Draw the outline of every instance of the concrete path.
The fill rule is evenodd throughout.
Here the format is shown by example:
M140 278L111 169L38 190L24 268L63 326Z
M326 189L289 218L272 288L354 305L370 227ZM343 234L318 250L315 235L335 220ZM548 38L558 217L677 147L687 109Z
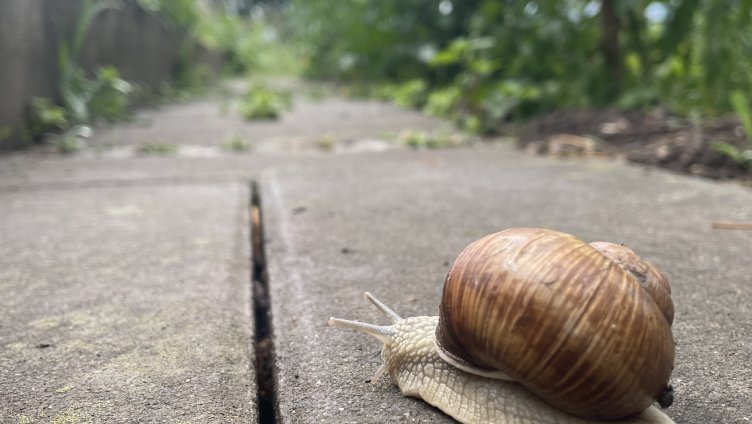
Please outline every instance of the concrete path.
M424 130L445 125L421 115L376 102L352 102L337 98L321 101L301 99L281 121L244 122L235 112L222 110L237 99L215 98L141 111L132 122L98 130L82 152L69 156L39 152L16 153L0 157L0 309L4 316L0 328L0 423L146 422L245 423L258 421L254 320L251 286L251 182L264 168L316 159L322 133L332 145L326 151L393 149L385 134L409 129ZM249 151L233 151L225 145L233 134L251 142ZM161 156L139 149L149 143L174 146L175 151Z
M678 344L675 374L676 402L667 412L679 423L748 423L752 418L752 310L751 232L711 230L713 220L752 221L752 194L748 189L606 161L559 161L529 156L503 145L420 152L399 149L384 132L433 129L441 123L382 104L333 99L322 102L302 99L280 122L245 123L232 113L220 113L225 99L195 101L147 112L149 117L98 132L88 149L73 157L33 154L0 157L0 309L0 422L272 422L267 410L258 418L255 364L270 358L255 358L251 279L268 277L279 423L314 423L452 422L447 416L415 399L402 397L389 381L368 382L380 363L377 340L326 326L329 315L384 324L384 320L361 296L368 289L404 316L436 315L444 275L457 253L469 242L488 233L515 226L543 226L570 232L584 239L623 242L663 268L671 278L677 314L673 331ZM259 182L265 253L251 251L250 180ZM137 147L149 140L177 145L178 151L167 156L139 155ZM235 154L222 146L235 132L252 142L252 150ZM318 136L331 133L335 148L323 151Z
M711 230L713 220L752 220L752 192L736 187L603 161L558 161L528 156L505 148L409 153L404 152L324 158L304 164L276 167L263 173L272 296L279 374L280 406L283 422L451 422L447 417L417 401L400 397L396 388L384 380L376 385L366 383L379 366L379 342L370 337L326 326L329 315L386 325L387 321L361 297L365 290L373 293L403 316L436 315L445 273L461 249L476 238L510 227L545 227L563 230L589 241L603 240L626 244L662 268L670 277L676 309L674 331L677 344L676 366L672 381L676 391L676 404L666 411L679 423L745 423L752 419L752 307L749 253L752 249L752 233Z
M255 418L255 382L252 371L252 330L250 310L247 186L236 183L193 182L185 184L143 184L25 190L0 192L0 283L2 316L0 361L0 422L191 422L252 422Z

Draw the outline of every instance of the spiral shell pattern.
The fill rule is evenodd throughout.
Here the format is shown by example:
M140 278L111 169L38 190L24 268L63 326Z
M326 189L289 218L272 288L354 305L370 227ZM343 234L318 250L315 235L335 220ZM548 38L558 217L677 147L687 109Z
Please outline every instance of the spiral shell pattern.
M438 347L451 356L461 358L479 368L503 372L551 404L573 415L606 420L629 418L646 409L666 388L673 367L674 345L671 329L673 306L665 276L651 264L642 260L625 247L608 243L590 245L570 235L552 230L531 228L515 228L487 236L469 245L459 255L446 278L436 336Z

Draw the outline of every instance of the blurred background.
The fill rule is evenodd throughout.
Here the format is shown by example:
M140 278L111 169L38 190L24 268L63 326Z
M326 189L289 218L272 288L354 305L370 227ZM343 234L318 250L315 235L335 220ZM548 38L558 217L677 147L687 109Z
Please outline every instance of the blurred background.
M337 83L327 88L347 95L383 99L453 121L463 131L485 136L497 134L514 136L520 145L538 153L550 151L552 145L538 142L548 133L590 134L604 151L615 148L633 160L717 178L740 177L752 170L752 125L747 98L752 88L752 0L667 0L539 0L535 1L453 0L5 0L0 11L0 93L0 146L7 149L33 145L50 133L88 134L91 122L123 120L132 104L181 99L212 88L221 78L240 77L258 80L284 77ZM259 88L246 113L272 116L290 100Z

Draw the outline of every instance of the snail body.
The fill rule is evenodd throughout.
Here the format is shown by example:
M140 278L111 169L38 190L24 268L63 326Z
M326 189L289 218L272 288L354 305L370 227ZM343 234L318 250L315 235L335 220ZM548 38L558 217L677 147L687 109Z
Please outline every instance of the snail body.
M419 397L463 423L500 423L509 424L556 423L579 424L615 421L626 423L674 423L651 403L664 398L673 363L673 341L670 329L673 313L669 287L660 271L622 246L604 243L589 245L567 234L541 229L514 229L490 235L471 244L458 256L446 279L439 317L413 317L404 319L368 293L366 297L392 321L392 326L380 326L332 318L330 324L372 334L384 343L380 373L387 372L405 395Z

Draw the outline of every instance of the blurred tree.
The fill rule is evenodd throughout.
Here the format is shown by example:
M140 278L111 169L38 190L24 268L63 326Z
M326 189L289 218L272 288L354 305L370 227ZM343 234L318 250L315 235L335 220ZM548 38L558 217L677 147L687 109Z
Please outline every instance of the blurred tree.
M607 89L606 98L612 100L616 98L621 93L623 74L623 61L622 50L619 38L621 31L621 20L616 8L615 0L603 0L600 8L601 24L601 40L600 47L604 56L605 66L611 78L611 83Z
M367 0L329 1L291 0L291 10L299 40L308 50L308 74L313 77L366 81L406 82L419 78L425 80L429 91L438 90L445 94L450 86L460 88L460 99L451 104L492 117L527 114L556 107L615 105L630 108L651 106L661 103L680 113L714 114L730 110L729 95L733 90L752 93L752 0L466 0Z

